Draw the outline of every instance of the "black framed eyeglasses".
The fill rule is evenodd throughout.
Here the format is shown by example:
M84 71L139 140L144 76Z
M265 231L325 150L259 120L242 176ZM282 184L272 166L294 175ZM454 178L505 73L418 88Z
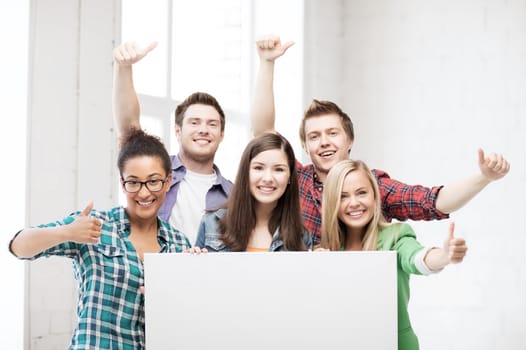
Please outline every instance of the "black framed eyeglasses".
M127 180L121 179L124 187L125 191L129 193L136 193L140 191L143 185L151 192L158 192L162 190L164 186L168 179L168 177L164 179L155 179L144 181L131 180Z

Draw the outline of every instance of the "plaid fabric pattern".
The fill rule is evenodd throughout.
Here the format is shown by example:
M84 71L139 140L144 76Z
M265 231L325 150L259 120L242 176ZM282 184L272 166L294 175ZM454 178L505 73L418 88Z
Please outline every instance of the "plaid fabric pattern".
M377 180L381 197L383 215L389 221L395 219L403 221L408 219L413 220L431 220L448 218L450 215L442 213L436 209L435 204L436 198L442 186L438 186L430 188L419 185L411 186L392 179L383 171L374 169L372 172ZM320 244L321 236L321 202L322 198L323 184L319 181L313 165L309 164L304 166L297 162L300 198L304 223L305 227L313 236L315 246Z
M139 291L139 287L144 285L144 273L143 264L128 237L130 233L130 224L123 207L117 207L105 212L91 210L90 216L103 220L102 233L98 244L83 244L68 242L52 247L29 260L33 260L43 256L64 256L73 260L74 276L78 284L78 300L77 309L78 323L71 340L70 349L144 349L145 341L144 297ZM158 240L161 253L179 252L191 246L187 238L166 222L159 220ZM52 227L72 223L81 212L77 212L60 221L53 222L39 227Z

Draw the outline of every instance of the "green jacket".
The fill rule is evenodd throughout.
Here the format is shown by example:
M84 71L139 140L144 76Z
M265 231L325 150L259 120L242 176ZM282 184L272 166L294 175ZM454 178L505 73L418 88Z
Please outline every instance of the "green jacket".
M380 231L377 246L377 250L386 250L397 251L397 263L398 313L398 350L419 350L418 340L411 326L408 311L408 304L410 296L409 275L412 274L422 275L415 265L415 257L424 247L416 240L416 236L412 228L406 224L393 224Z

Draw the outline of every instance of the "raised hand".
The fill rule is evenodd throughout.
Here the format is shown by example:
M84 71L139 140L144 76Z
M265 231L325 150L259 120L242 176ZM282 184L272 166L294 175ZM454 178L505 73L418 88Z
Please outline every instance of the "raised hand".
M487 179L491 181L500 179L508 173L510 169L510 165L508 161L500 154L490 153L489 155L485 155L483 149L478 149L479 167L481 172Z
M101 220L89 216L90 211L93 207L93 202L90 202L87 206L81 213L72 223L67 226L69 233L69 240L78 243L83 243L94 244L98 243L99 238L101 234L101 230L102 224Z
M144 48L138 46L138 44L134 42L128 42L124 43L117 47L113 49L113 58L116 63L120 65L132 65L140 60L156 47L158 43L154 41Z
M258 54L261 61L273 61L284 54L287 50L290 47L295 43L291 41L281 45L280 37L273 35L267 35L256 40L256 45Z
M455 223L451 221L449 228L449 233L448 237L444 243L443 249L449 263L458 263L462 262L467 252L467 248L465 240L461 238L454 238Z

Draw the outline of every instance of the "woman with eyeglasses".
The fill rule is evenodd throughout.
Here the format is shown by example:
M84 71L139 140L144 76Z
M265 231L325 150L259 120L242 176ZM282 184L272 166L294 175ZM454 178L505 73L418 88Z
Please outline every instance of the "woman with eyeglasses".
M61 256L72 259L75 277L78 284L77 323L69 349L144 349L145 339L144 298L140 288L144 285L143 257L145 253L157 253L180 252L191 247L186 237L167 223L160 220L157 215L168 191L171 179L171 163L168 153L159 139L140 130L132 130L123 139L118 159L122 189L126 196L127 206L113 208L107 211L95 211L91 202L83 211L69 215L61 220L23 230L17 233L10 243L9 249L17 258L31 260L42 257Z

